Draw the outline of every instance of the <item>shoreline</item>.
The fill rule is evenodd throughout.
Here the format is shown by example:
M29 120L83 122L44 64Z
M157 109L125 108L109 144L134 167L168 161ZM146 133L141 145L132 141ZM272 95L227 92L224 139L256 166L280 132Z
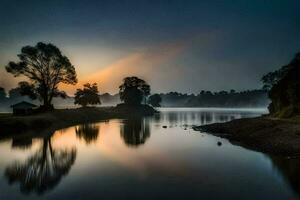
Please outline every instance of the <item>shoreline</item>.
M4 139L13 135L21 135L25 134L32 132L49 132L75 125L80 124L86 123L90 123L117 118L121 118L140 117L152 115L158 111L148 106L141 106L140 108L132 109L129 115L123 108L121 109L117 107L103 107L101 108L91 107L72 109L57 109L50 112L36 114L24 116L15 116L11 114L0 114L0 139Z
M193 128L194 130L208 133L219 137L228 139L232 144L237 145L253 150L265 153L268 153L276 155L293 156L300 156L300 116L289 119L282 119L272 118L268 116L262 116L263 117L237 119L232 121L222 123L216 123L207 125L197 126Z

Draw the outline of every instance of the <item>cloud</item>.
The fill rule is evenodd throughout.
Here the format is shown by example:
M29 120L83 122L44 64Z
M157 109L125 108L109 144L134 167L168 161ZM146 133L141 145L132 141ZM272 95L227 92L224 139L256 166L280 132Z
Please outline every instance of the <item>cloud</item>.
M74 93L75 89L82 86L86 82L92 83L96 82L100 87L100 92L110 92L115 93L118 91L118 87L121 83L123 79L128 76L137 76L144 79L149 82L154 77L162 70L164 64L169 63L173 60L187 47L187 43L183 42L180 42L172 44L165 44L156 46L156 47L131 53L124 57L87 76L85 77L79 78L79 83L75 86L70 86L62 85L62 89L66 90L70 94Z

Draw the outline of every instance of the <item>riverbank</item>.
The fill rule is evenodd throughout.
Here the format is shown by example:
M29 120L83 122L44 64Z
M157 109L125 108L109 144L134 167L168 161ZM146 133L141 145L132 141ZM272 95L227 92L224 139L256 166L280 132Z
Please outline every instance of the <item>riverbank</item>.
M278 119L265 116L263 117L251 118L239 119L224 123L218 123L194 127L194 130L210 133L216 136L229 139L233 143L250 149L267 153L282 155L293 156L300 156L300 116L289 119Z
M157 111L151 107L142 105L137 108L131 108L130 112L123 107L121 109L117 107L103 107L101 108L91 107L72 109L57 109L53 111L44 113L37 114L26 116L15 116L11 114L0 114L0 138L8 136L12 134L19 134L30 131L42 131L46 129L49 131L63 128L74 125L111 119L114 118L122 118L137 117L153 115Z

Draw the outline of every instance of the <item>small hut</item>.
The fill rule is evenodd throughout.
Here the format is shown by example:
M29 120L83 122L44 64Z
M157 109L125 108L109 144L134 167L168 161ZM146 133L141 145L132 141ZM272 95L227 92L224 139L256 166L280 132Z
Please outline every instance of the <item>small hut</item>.
M33 113L34 108L38 107L37 106L28 102L24 101L18 103L17 104L11 105L11 107L13 110L13 114L16 115L29 115Z

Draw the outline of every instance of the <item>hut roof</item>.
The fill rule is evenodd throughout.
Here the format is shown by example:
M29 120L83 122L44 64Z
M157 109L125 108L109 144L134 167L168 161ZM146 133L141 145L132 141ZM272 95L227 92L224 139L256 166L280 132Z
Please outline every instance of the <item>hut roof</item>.
M28 109L32 108L37 107L37 106L31 103L24 101L17 103L13 105L11 105L12 108L17 109Z

